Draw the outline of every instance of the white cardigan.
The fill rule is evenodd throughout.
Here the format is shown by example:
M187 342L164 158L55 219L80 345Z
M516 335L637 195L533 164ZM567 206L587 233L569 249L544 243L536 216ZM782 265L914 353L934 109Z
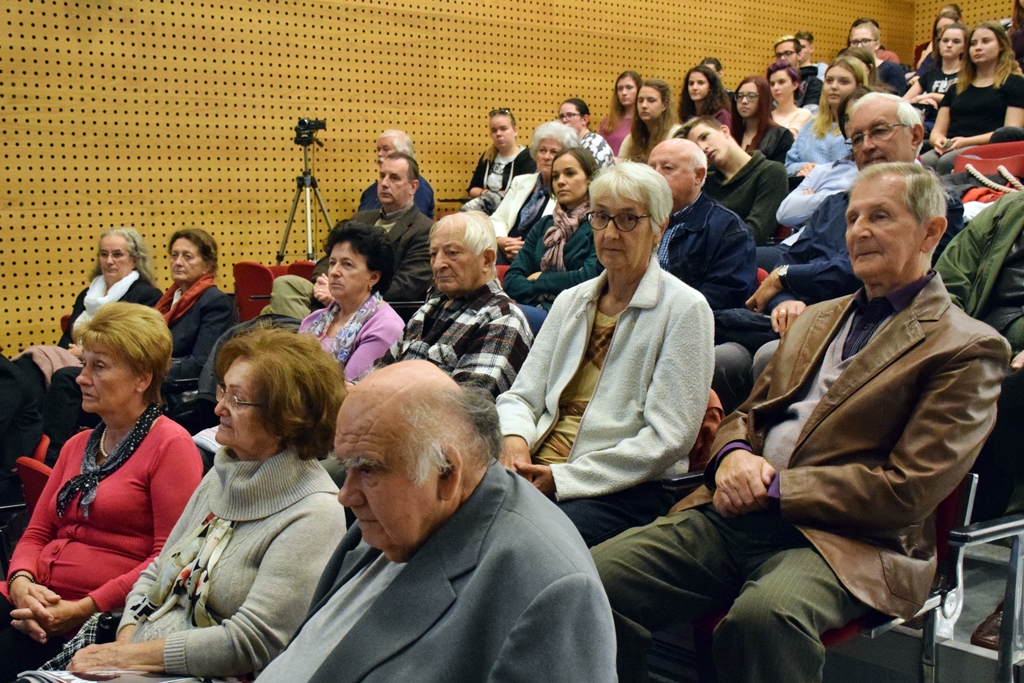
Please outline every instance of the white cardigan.
M714 363L712 311L701 294L660 268L653 255L644 276L616 326L602 371L566 463L551 465L558 500L595 497L623 490L676 471L674 465L686 472L688 454L700 430L708 400ZM607 283L607 273L560 293L511 389L498 397L497 404L503 436L518 435L526 440L532 453L537 451L556 421L560 396L576 372L587 347L600 294Z
M539 173L534 173L516 176L511 182L503 199L490 218L497 237L507 237L510 230L514 225L520 211L535 187ZM555 200L552 195L548 200L541 217L553 214Z

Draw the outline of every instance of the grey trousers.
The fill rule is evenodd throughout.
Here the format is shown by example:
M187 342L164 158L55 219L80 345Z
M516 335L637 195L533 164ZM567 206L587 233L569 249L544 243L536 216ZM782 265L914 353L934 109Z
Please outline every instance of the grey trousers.
M820 682L826 654L819 635L867 612L869 608L848 592L822 557L796 528L772 512L754 513L731 519L721 518L710 505L657 519L653 524L628 531L591 550L613 609L618 643L617 667L620 683L647 681L646 654L653 632L728 608L728 614L714 632L713 660L720 683L776 683L780 681Z

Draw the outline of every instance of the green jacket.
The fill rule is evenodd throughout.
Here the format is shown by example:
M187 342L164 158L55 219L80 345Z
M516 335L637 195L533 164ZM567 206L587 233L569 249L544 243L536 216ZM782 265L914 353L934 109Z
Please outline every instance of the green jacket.
M941 276L954 304L961 308L973 318L983 320L988 311L988 303L1004 261L1024 226L1024 193L1012 193L994 203L979 214L949 243L935 267ZM1024 349L1024 326L1015 323L1009 328L1007 338L1015 354Z
M564 247L564 261L566 270L544 272L534 281L527 280L528 276L540 270L540 262L547 249L543 242L543 235L553 223L553 216L546 216L531 229L526 238L523 246L506 273L503 286L507 294L518 303L536 306L549 310L555 297L564 290L596 277L603 269L597 258L591 226L585 219Z

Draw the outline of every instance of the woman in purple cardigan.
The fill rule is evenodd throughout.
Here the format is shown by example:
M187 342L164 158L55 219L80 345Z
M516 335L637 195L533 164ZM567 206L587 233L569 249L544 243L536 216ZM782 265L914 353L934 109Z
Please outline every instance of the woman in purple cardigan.
M326 250L329 255L329 288L334 301L327 308L314 312L302 321L298 332L312 334L319 339L322 347L343 365L347 382L352 382L364 375L398 338L405 323L389 304L383 301L381 293L388 289L394 274L394 254L382 229L349 221L336 226L328 236Z

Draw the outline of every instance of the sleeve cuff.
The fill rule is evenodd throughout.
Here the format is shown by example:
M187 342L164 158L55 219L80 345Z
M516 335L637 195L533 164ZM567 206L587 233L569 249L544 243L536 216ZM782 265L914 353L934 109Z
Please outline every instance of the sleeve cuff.
M776 472L768 488L767 494L769 499L769 505L777 510L779 508L781 500L780 479L780 473Z
M807 265L799 264L792 264L787 271L787 277L788 291L798 295L802 293L813 291L814 283L814 273L812 268Z
M752 448L749 443L741 440L737 440L726 443L710 460L704 470L704 481L706 486L711 490L715 489L714 483L717 470L722 458L731 451L738 450L745 450L749 452L753 452Z
M165 672L173 674L188 674L186 662L186 639L189 631L180 631L175 633L169 634L166 638L163 652Z

